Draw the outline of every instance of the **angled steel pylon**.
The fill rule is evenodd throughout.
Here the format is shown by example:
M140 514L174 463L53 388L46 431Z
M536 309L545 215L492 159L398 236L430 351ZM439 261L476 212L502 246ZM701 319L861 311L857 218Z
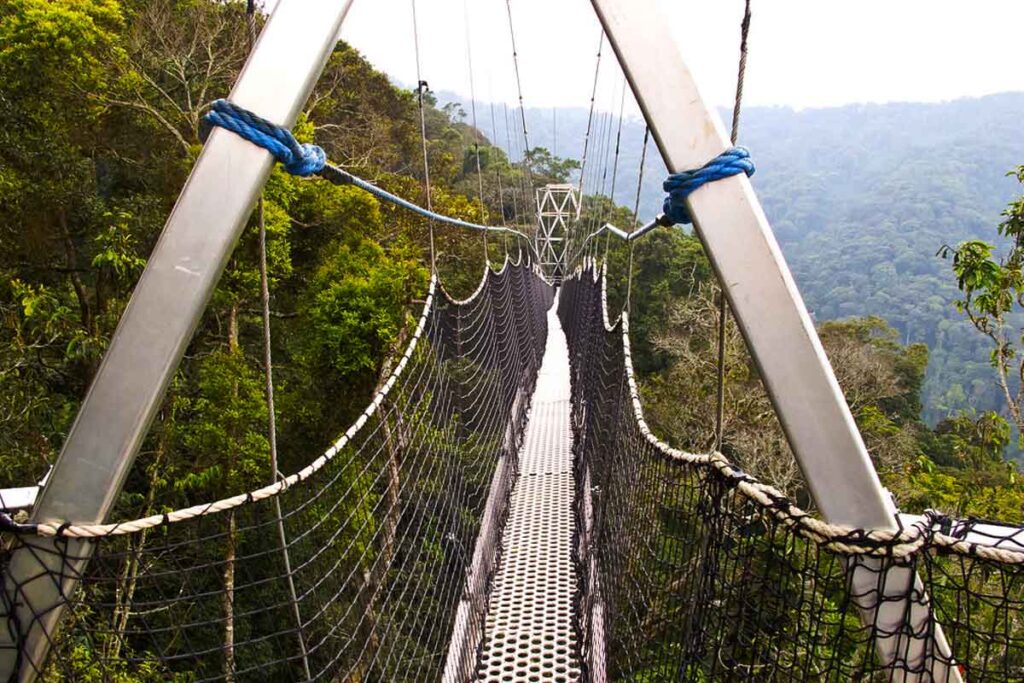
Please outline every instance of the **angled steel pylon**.
M859 528L897 530L896 509L890 495L882 486L817 333L748 177L741 174L699 187L687 200L697 236L701 239L812 494L827 521ZM718 115L703 99L656 0L591 0L669 172L698 168L731 146ZM875 602L858 601L863 622L875 631L875 652L885 665L905 662L913 672L893 671L893 680L908 683L963 680L952 661L952 648L924 600L908 601L907 587L913 585L916 595L923 595L922 583L912 568L874 560L851 569L851 591L855 597L880 594ZM909 639L902 629L905 624L922 637Z
M166 391L275 160L271 153L227 131L214 128L194 166L141 277L56 462L34 506L30 522L93 523L106 521ZM353 0L278 0L228 99L280 125L292 127L337 42L338 32ZM41 673L67 603L84 571L94 544L87 540L28 537L11 555L3 574L3 597L12 613L8 623L18 627L0 629L0 680L32 683Z
M538 225L535 241L535 245L545 276L556 284L560 282L565 269L565 250L569 236L569 224L578 218L580 206L574 186L570 184L549 184L536 190Z

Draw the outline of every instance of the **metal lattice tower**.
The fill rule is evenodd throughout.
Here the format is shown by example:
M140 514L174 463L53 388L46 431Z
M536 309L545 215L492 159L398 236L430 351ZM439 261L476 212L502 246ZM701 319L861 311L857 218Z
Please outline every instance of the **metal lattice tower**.
M564 255L569 233L570 223L578 218L580 207L574 186L570 184L549 184L536 190L538 229L536 237L536 250L541 260L540 264L546 276L556 283L560 281L565 269Z

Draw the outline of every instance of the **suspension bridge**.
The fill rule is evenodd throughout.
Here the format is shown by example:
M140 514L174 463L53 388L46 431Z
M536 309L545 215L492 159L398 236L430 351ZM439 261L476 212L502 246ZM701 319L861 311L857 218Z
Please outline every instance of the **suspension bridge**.
M938 515L900 516L881 485L747 176L754 169L745 152L731 147L717 116L703 102L651 1L592 0L598 17L669 169L667 213L629 230L606 223L581 234L576 188L568 184L538 189L535 234L443 217L425 208L327 163L320 149L298 144L289 132L331 50L350 1L280 0L228 101L213 106L212 131L158 243L60 457L23 523L3 515L0 671L8 680L339 681L995 681L1024 680L1024 534L1016 527ZM432 226L514 236L521 247L499 264L485 263L475 293L460 301L447 292L435 269L414 329L361 415L323 454L261 488L136 520L107 519L199 316L275 159L293 172L353 186L426 217ZM809 514L717 453L690 453L666 445L648 428L632 364L628 310L610 311L605 260L597 238L634 242L655 229L691 220L706 248L822 515Z

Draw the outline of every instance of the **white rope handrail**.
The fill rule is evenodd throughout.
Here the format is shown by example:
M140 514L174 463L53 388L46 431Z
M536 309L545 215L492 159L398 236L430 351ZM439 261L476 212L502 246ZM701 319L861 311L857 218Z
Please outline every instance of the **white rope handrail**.
M429 317L433 310L438 289L452 305L463 305L471 302L478 296L493 271L488 264L476 292L464 301L457 301L446 293L436 273L431 276L427 295L415 331L398 363L388 378L358 418L330 448L304 468L270 485L218 500L132 520L97 524L83 524L44 522L17 526L18 531L46 537L95 538L133 534L147 529L223 512L279 495L289 488L305 480L326 466L356 435L378 410L406 368L422 337ZM537 276L535 267L531 265L530 272ZM506 254L506 267L511 258ZM517 263L522 263L522 255Z
M776 518L779 522L805 539L845 555L897 558L907 558L926 548L938 548L960 555L967 555L1005 564L1024 565L1024 552L965 540L935 531L935 515L925 515L922 520L898 529L862 529L829 523L817 518L793 504L775 488L757 481L737 468L721 453L696 454L673 448L654 435L646 422L633 366L629 332L628 311L622 311L614 323L610 323L607 307L606 263L602 265L599 277L596 262L588 260L585 266L577 267L574 278L591 277L596 284L600 276L602 314L605 330L611 332L621 323L624 364L635 420L641 434L662 455L674 462L686 465L713 468L726 479L735 482L735 490Z

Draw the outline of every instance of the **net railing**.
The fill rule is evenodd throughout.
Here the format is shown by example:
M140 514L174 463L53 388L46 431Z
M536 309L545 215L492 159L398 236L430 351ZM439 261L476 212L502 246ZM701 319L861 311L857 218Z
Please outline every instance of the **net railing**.
M749 478L719 455L696 455L674 450L654 437L645 424L630 357L627 315L609 321L602 272L591 262L564 283L558 308L569 343L572 381L577 533L575 552L581 587L577 596L578 626L589 681L1023 681L1024 673L1024 530L993 524L977 525L928 513L899 531L859 530L829 525L799 510L775 490Z
M329 450L303 470L259 491L146 519L106 525L47 525L6 533L1 558L5 569L16 550L38 559L38 571L6 588L2 622L17 641L44 614L25 615L32 581L74 582L62 601L66 612L60 632L48 633L53 651L44 663L20 652L19 668L35 670L46 681L264 681L273 680L412 681L441 679L460 602L466 601L467 577L482 523L501 525L500 515L485 514L492 478L499 460L516 458L546 338L546 313L554 292L525 259L494 272L489 266L477 291L465 301L453 301L434 279L414 336L390 377L355 424ZM475 663L475 652L465 651L454 670L470 671Z

